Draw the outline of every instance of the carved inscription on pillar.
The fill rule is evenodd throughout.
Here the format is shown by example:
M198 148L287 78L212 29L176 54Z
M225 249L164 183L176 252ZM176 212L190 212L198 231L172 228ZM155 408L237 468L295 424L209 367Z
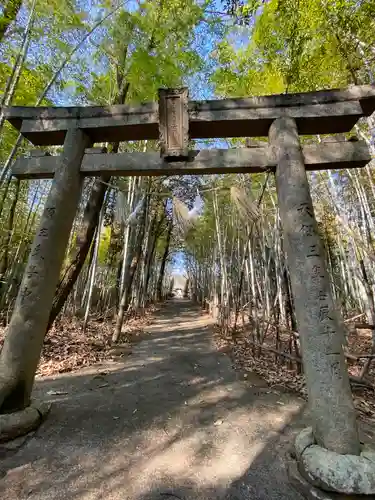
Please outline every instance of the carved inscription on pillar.
M311 284L313 289L319 290L318 295L318 319L321 326L320 333L322 334L333 335L335 331L334 324L336 320L334 310L334 305L324 285L327 280L326 272L322 265L322 259L323 249L319 239L319 235L317 229L312 204L307 203L301 203L297 210L302 219L300 225L299 231L303 236L306 243L306 258L307 266L310 270L311 274ZM335 351L330 342L328 352Z
M188 110L188 88L180 88L178 89L159 89L159 133L161 148L161 155L167 161L185 161L188 156L189 125Z

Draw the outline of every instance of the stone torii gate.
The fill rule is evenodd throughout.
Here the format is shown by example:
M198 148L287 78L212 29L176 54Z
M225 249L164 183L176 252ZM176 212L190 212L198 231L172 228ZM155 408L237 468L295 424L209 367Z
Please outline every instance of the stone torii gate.
M364 167L371 159L365 142L324 142L317 144L301 145L299 135L348 133L361 117L370 115L375 109L375 88L371 86L354 86L346 90L334 90L295 94L208 101L189 101L187 89L168 89L159 91L159 102L132 106L120 105L105 107L12 107L5 111L6 119L35 145L64 145L61 156L34 155L30 158L20 158L14 164L12 174L20 179L53 178L53 182L34 241L0 358L0 413L9 413L21 410L28 406L48 320L73 221L79 203L83 176L134 176L233 173L252 173L274 170L280 213L294 299L313 427L300 434L296 441L297 461L305 478L324 489L348 493L375 494L375 462L364 456L359 440L347 369L342 347L343 336L341 319L334 304L305 170L352 168ZM188 149L188 139L269 136L269 143L264 147L192 151ZM95 142L146 140L160 140L161 153L127 153L107 154L91 148ZM348 467L342 455L353 458ZM324 463L317 467L317 453Z

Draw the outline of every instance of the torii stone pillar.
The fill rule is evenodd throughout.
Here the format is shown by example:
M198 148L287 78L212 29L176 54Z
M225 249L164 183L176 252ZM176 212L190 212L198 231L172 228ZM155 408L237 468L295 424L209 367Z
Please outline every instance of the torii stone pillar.
M324 257L324 248L318 231L296 123L293 118L278 118L270 127L269 138L278 162L276 170L276 184L280 214L294 300L302 353L309 403L312 414L314 434L317 444L324 448L340 454L359 455L360 449L355 412L343 350L343 335L337 310L334 303Z
M85 150L91 143L88 137L81 129L69 128L66 133L61 161L55 173L53 182L33 244L8 330L0 357L0 414L20 410L29 405L34 378L40 356L49 316L73 222L80 198L83 178L80 172L81 163Z

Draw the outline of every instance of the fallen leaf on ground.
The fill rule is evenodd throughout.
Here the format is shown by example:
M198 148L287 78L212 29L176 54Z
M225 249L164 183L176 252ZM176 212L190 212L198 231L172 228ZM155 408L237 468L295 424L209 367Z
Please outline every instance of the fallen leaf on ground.
M41 357L37 371L37 376L48 376L56 374L69 372L101 362L110 362L113 354L109 354L110 349L115 347L111 342L114 325L111 321L105 321L99 318L90 320L85 333L82 328L82 319L65 317L60 320L56 321L45 339ZM145 316L140 317L133 314L127 321L123 328L120 339L120 344L125 352L125 343L130 347L129 340L134 341L144 333L144 327L149 324L151 315L155 310L154 305L145 311ZM0 352L4 341L6 328L0 328ZM107 375L108 371L103 371L93 377Z
M255 337L248 327L237 330L234 338L221 332L218 325L214 329L214 340L219 352L224 352L229 355L236 370L244 372L242 377L251 379L251 374L257 374L268 383L270 388L276 387L282 390L295 392L307 400L307 394L304 376L296 371L296 362L281 357L274 353L254 347L250 341ZM352 385L353 398L355 406L362 420L367 419L375 420L375 405L374 390L364 387ZM371 353L371 330L363 330L352 333L348 336L347 350L351 353L356 354ZM278 350L289 354L290 336L280 333L279 345ZM351 376L358 376L365 361L363 359L354 364L348 363L348 371ZM262 345L275 349L275 339L272 328L270 327ZM375 359L366 379L375 386Z

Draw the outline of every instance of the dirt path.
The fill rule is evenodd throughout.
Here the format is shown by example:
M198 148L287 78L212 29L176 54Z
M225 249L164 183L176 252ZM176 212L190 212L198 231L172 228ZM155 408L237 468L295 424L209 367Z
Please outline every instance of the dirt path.
M301 427L302 400L270 389L255 376L245 381L232 369L230 360L226 355L216 351L211 340L209 320L188 302L181 300L167 304L157 314L144 339L134 347L133 353L120 363L109 363L54 378L39 379L36 384L35 397L54 402L49 418L17 451L2 450L0 498L38 500L212 500L216 499L239 500L301 500L300 496L290 488L285 471L285 456L290 444L290 435Z

